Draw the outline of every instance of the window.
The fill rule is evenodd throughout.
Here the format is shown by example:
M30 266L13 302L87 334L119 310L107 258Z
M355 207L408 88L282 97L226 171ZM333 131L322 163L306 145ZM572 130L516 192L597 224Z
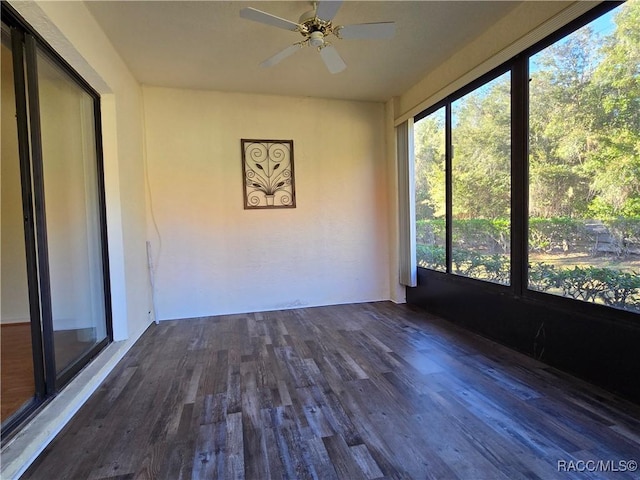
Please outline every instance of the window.
M510 73L508 72L452 102L452 272L456 274L502 284L509 284L510 270L510 204L511 118L510 95Z
M418 266L429 271L436 270L461 283L461 276L481 281L500 292L573 306L579 301L640 313L640 37L640 0L620 4L603 4L558 32L420 114L415 120L416 249Z
M417 266L446 272L446 232L445 155L445 109L442 108L414 123L415 188L416 194L415 202L416 222L416 244Z
M470 91L445 102L436 109L415 121L414 132L416 239L417 266L508 286L510 282L511 125L510 71L499 74L495 74Z
M640 15L640 2L628 2L535 54L529 58L530 81L529 96L530 113L529 128L529 289L633 311L640 312L640 178L640 29L637 20Z

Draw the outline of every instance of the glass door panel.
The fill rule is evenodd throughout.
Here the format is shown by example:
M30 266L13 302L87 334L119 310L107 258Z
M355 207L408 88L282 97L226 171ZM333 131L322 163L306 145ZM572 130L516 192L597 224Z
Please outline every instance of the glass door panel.
M64 71L39 50L37 57L45 205L56 372L61 373L107 337L100 218L100 208L96 153L94 100Z
M11 43L9 30L2 24L1 61L1 157L1 251L0 256L1 314L0 318L1 356L1 421L4 422L34 397L35 389L31 333L29 296L23 215L16 109Z

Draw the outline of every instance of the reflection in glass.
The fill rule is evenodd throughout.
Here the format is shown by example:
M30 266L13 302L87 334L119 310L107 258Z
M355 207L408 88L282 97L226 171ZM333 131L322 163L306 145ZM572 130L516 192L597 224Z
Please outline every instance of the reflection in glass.
M40 51L37 57L43 156L44 182L52 308L56 369L58 374L107 336L106 324L100 227L93 98L83 90L62 70Z

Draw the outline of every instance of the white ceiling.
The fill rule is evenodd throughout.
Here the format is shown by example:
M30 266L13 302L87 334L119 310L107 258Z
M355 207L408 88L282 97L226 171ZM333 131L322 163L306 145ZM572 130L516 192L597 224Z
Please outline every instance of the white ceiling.
M143 84L181 88L374 101L384 101L405 91L429 71L479 35L490 25L506 14L520 2L502 1L345 1L332 22L341 25L387 21L396 22L396 35L391 40L335 40L334 44L349 67L338 75L328 73L315 48L304 48L275 66L268 68L259 67L260 62L302 38L300 34L239 18L240 9L250 6L296 22L300 15L311 8L311 2L235 1L88 1L87 6L137 79Z

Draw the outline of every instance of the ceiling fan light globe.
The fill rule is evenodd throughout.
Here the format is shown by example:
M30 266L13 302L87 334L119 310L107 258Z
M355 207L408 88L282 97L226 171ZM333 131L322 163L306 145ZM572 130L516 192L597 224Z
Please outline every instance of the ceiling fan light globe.
M324 37L323 33L319 31L315 31L310 34L309 41L309 45L313 47L320 47L324 45Z

